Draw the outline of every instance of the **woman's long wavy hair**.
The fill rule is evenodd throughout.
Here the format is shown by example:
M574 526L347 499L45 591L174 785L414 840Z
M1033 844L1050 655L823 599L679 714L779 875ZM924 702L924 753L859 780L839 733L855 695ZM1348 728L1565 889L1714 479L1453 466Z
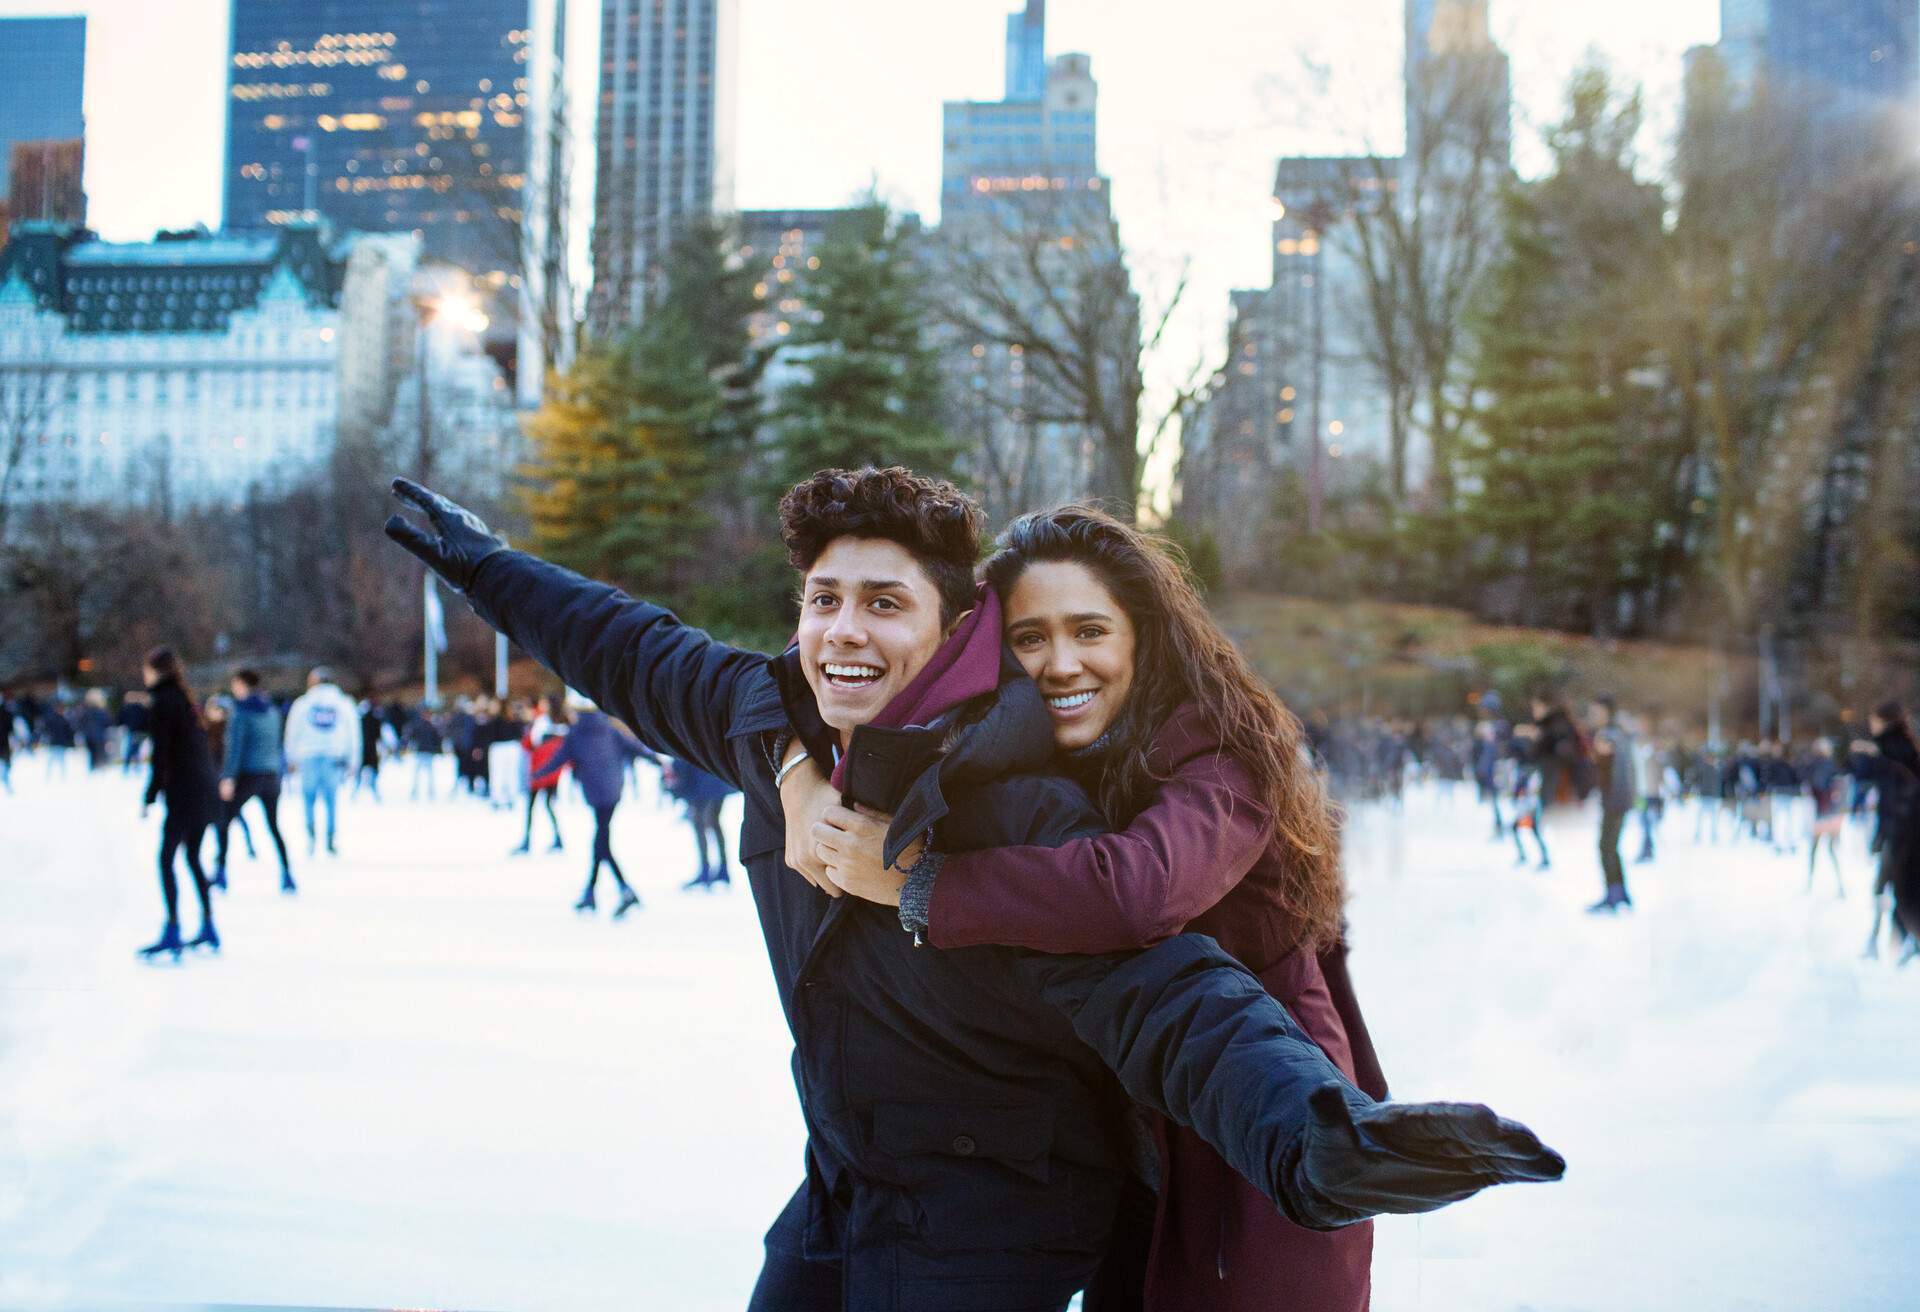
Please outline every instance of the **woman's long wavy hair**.
M1149 754L1155 734L1183 703L1196 702L1222 740L1225 752L1250 771L1274 818L1274 835L1286 869L1280 899L1305 940L1317 947L1331 943L1340 932L1345 893L1339 864L1338 817L1305 750L1302 725L1214 622L1189 579L1177 547L1090 506L1070 505L1019 517L1004 530L984 568L984 577L1004 601L1030 564L1073 561L1091 570L1124 609L1135 630L1134 676L1128 697L1109 729L1111 767L1102 774L1098 803L1113 824L1128 823L1167 779L1154 768Z

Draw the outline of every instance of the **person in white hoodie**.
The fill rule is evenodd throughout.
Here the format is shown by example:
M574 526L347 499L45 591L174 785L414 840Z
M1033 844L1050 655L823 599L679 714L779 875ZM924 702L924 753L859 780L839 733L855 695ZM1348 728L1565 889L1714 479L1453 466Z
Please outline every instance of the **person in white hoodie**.
M361 747L361 723L356 705L334 683L326 667L315 667L308 676L308 690L289 707L286 724L285 755L289 766L300 778L309 855L316 847L315 800L323 802L326 815L326 848L330 855L335 853L337 789Z

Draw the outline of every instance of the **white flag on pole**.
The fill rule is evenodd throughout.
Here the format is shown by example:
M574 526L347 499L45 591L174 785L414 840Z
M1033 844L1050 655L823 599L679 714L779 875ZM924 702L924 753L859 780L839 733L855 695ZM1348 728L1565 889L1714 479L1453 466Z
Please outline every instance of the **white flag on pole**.
M434 576L429 572L425 580L425 617L429 639L436 653L445 653L448 644L445 630L444 613Z

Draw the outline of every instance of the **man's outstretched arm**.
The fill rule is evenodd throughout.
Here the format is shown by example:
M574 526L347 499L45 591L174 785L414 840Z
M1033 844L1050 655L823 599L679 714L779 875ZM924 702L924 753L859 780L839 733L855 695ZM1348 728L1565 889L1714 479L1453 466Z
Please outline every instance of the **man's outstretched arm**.
M1524 1127L1473 1103L1380 1103L1354 1087L1260 982L1205 936L1187 934L1140 953L1122 956L1023 955L1020 966L1028 984L1069 1018L1077 1034L1116 1072L1130 1097L1196 1132L1298 1225L1331 1230L1378 1214L1427 1212L1499 1183L1557 1180L1565 1161Z
M427 515L430 531L397 514L386 522L387 535L426 564L467 599L474 612L533 656L540 664L632 727L644 744L740 785L726 742L738 680L764 665L765 657L730 647L681 622L669 611L532 556L511 550L469 511L406 479L395 479L393 495Z

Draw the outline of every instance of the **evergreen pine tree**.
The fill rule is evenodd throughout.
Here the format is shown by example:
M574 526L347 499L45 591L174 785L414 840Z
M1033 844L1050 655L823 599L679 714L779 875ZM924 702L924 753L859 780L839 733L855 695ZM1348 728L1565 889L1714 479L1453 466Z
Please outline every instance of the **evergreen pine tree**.
M784 343L783 354L800 376L783 389L775 403L771 479L779 492L822 468L903 465L925 475L948 475L953 470L960 448L939 423L939 371L925 332L924 269L914 258L911 233L879 202L870 201L840 217L820 250L820 267L807 280L807 301L818 319L802 318Z
M649 313L644 325L615 342L589 344L566 374L554 379L544 406L527 424L536 451L526 501L536 552L560 564L671 604L682 601L691 583L689 567L698 558L709 516L702 503L716 472L707 442L723 406L720 390L702 368L697 343L675 313Z
M1465 541L1479 545L1483 579L1512 591L1506 609L1523 622L1612 632L1623 596L1631 595L1654 512L1642 459L1649 435L1637 373L1650 359L1643 305L1662 242L1660 193L1634 178L1630 150L1639 121L1637 98L1618 103L1604 74L1590 68L1575 77L1566 121L1549 135L1555 164L1547 178L1509 189L1503 206L1503 257L1492 272L1476 328L1475 421L1460 457L1465 489L1457 524Z
M726 256L727 233L708 220L689 227L663 262L663 278L639 325L611 341L589 343L567 372L552 379L544 406L527 424L536 452L525 479L534 550L554 561L669 604L685 606L704 583L728 479L748 457L758 408L757 384L765 362L750 349L746 320L755 308L751 272Z

